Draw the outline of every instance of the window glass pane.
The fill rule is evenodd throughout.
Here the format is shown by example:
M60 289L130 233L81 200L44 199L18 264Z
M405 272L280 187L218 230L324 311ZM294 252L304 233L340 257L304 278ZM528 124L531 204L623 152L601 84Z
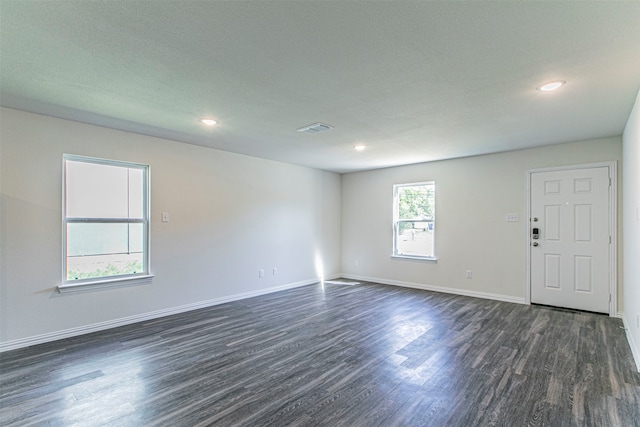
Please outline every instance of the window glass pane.
M129 168L85 162L67 160L66 165L66 216L73 218L128 218L129 210Z
M128 168L129 176L129 209L128 218L135 218L142 219L144 216L144 206L143 202L144 194L144 174L142 169L138 169Z
M144 272L143 267L143 253L133 253L129 254L107 255L85 257L74 257L68 259L66 280L76 280L92 278L100 278L130 274L135 274Z
M399 187L398 192L398 215L399 219L418 219L433 220L433 195L434 197L433 185L415 185L413 186L407 186Z
M423 257L434 257L435 199L435 183L429 182L420 184L398 185L394 187L396 193L394 210L395 216L394 255L401 255Z
M96 223L68 223L67 228L67 280L73 280L77 278L104 277L125 274L143 273L144 225L140 223L130 224Z
M129 231L129 252L142 252L144 249L144 225L141 223L137 223L128 225Z
M396 255L402 255L415 256L434 257L434 221L425 221L423 222L398 222L396 241Z

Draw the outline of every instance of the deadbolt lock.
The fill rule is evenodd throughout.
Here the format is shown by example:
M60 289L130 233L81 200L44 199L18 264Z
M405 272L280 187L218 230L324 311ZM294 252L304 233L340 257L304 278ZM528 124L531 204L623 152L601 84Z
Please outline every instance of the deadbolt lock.
M538 239L539 237L539 228L535 227L532 230L532 238L534 239Z

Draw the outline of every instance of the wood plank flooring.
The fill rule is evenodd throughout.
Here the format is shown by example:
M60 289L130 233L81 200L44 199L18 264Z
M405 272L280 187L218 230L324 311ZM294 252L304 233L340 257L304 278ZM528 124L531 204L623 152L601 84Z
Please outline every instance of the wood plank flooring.
M349 286L328 283L308 286L0 354L0 426L493 426L640 426L640 382L620 320L601 315L486 300L366 283Z

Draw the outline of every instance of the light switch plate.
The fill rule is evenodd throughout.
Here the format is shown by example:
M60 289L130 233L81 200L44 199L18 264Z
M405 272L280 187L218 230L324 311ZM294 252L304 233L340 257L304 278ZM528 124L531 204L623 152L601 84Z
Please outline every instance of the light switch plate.
M167 212L163 212L162 215L162 222L169 222L169 213Z
M518 222L519 220L519 215L516 213L510 213L506 214L506 221L509 222Z

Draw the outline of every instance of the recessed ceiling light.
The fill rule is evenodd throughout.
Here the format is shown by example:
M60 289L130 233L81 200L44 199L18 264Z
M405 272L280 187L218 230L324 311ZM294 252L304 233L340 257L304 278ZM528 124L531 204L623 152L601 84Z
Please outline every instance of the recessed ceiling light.
M538 87L537 89L544 92L554 91L562 86L566 83L564 80L557 80L559 81L554 81L546 83Z
M217 121L209 118L204 118L200 120L200 122L208 126L213 126L217 124Z
M361 151L365 150L366 146L362 144L358 144L353 147L356 151Z

